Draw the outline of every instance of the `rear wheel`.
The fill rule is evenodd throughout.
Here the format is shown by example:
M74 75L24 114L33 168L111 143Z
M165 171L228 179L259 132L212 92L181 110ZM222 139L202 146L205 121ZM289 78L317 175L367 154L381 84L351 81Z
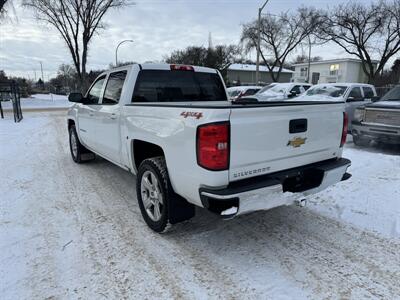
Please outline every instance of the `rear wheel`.
M163 232L169 223L173 224L179 222L189 219L194 216L194 206L183 199L173 191L168 175L164 157L155 157L143 161L139 167L136 181L137 193L137 197L141 213L147 225L153 230L157 232Z

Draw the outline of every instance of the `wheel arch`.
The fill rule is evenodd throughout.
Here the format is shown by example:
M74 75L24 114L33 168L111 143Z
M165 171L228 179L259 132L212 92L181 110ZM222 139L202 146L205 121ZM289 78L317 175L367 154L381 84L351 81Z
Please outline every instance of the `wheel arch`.
M162 147L156 144L146 141L137 139L133 139L131 145L132 165L135 169L137 174L137 171L141 163L146 159L159 156L163 156L165 159L165 153Z

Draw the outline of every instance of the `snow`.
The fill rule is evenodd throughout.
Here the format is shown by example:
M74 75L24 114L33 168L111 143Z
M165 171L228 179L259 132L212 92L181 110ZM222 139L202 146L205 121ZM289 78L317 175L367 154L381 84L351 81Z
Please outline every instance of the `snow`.
M329 188L310 198L311 208L319 213L339 220L343 220L359 227L379 233L387 237L393 237L400 238L400 151L392 151L388 153L379 153L376 149L372 148L363 149L355 148L353 143L350 141L344 151L343 156L350 159L353 163L348 172L354 175L347 181Z
M202 209L197 210L196 217L187 222L173 226L167 233L159 235L148 229L141 217L136 198L135 176L100 158L81 165L73 163L69 153L65 112L26 113L21 123L14 123L9 113L0 123L0 247L1 251L0 276L0 299L118 299L122 298L145 299L328 299L400 299L400 287L398 281L400 270L399 203L400 178L399 169L400 157L398 153L379 148L357 149L349 141L343 155L353 161L351 168L352 178L312 197L307 208L291 206L245 215L226 221Z
M64 95L48 94L35 94L28 98L21 98L20 102L22 110L26 109L30 110L35 109L47 109L56 108L58 109L71 107L72 103L68 102L68 97ZM12 109L12 104L10 100L6 102L2 102L2 106L4 110Z

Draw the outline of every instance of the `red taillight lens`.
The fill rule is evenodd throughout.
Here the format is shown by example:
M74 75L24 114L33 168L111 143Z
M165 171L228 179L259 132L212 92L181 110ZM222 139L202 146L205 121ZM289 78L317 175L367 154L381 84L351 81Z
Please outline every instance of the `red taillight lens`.
M228 169L229 165L229 155L230 147L229 143L230 137L230 126L229 122L223 122L221 123L214 123L202 125L198 127L197 132L197 160L199 165L204 168L210 170L217 171L224 170Z
M343 146L346 142L347 133L348 129L348 116L346 112L344 112L343 115L343 127L341 141L340 147L344 147Z
M184 65L176 65L172 64L174 65L170 65L170 69L173 70L188 71L194 71L194 68L192 66Z

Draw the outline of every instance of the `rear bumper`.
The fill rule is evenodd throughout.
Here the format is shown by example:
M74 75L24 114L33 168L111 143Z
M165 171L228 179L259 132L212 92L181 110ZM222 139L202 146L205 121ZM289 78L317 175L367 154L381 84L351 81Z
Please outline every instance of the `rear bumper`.
M248 179L233 182L227 187L219 189L213 188L200 188L199 191L201 200L204 207L227 218L236 215L258 210L265 210L284 205L290 205L303 198L308 195L316 193L336 183L347 179L351 177L350 173L346 173L347 169L351 164L350 160L342 158L317 163Z
M364 139L374 140L391 143L400 143L400 126L388 126L376 124L364 123L357 122L353 121L352 124L352 135Z

